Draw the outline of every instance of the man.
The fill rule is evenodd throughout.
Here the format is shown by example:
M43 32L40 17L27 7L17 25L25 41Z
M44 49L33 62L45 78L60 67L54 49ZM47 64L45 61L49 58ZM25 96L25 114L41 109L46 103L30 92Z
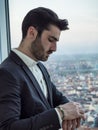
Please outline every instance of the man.
M0 125L0 130L57 130L62 127L64 130L70 127L78 127L81 118L84 118L84 112L79 103L71 102L58 91L55 86L51 81L50 77L45 67L40 61L46 61L52 52L56 51L56 44L59 39L61 31L68 29L68 24L67 20L59 19L57 15L51 10L43 7L39 7L32 10L26 15L23 21L22 26L22 40L18 48L12 50L7 59L1 64L0 69Z

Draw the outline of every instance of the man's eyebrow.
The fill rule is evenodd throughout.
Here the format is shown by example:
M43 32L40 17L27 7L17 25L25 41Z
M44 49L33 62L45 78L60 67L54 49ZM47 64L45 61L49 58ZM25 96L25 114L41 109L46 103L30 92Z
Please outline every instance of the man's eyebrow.
M59 41L59 39L57 39L57 38L53 36L49 36L49 38L53 38L55 41Z

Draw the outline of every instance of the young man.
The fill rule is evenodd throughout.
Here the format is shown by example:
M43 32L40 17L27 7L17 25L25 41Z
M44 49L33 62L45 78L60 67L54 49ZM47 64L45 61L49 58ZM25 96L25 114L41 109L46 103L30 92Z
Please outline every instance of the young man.
M60 34L62 30L68 29L68 24L67 20L63 20L58 18L57 14L51 10L43 7L39 7L32 10L26 15L23 21L22 26L22 39L20 44L18 48L12 50L7 59L1 64L0 69L0 126L0 130L57 130L62 127L63 130L71 128L75 128L79 126L80 119L84 117L84 112L79 103L71 102L58 91L55 86L51 81L50 77L45 67L40 61L46 61L51 54L56 51L57 41L59 41Z

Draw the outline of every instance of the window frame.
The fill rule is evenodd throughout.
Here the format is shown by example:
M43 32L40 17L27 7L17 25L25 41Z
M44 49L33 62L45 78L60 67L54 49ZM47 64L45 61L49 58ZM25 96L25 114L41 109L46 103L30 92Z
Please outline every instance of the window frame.
M7 57L11 49L11 45L10 30L10 26L9 11L9 0L0 0L0 19L1 17L0 22L0 63Z

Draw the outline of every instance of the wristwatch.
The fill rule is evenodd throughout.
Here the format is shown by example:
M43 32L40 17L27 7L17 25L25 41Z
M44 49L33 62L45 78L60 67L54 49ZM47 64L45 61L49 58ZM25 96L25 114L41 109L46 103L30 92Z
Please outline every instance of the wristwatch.
M57 107L61 113L62 115L61 119L62 118L63 121L65 116L63 108L61 106L57 106Z

